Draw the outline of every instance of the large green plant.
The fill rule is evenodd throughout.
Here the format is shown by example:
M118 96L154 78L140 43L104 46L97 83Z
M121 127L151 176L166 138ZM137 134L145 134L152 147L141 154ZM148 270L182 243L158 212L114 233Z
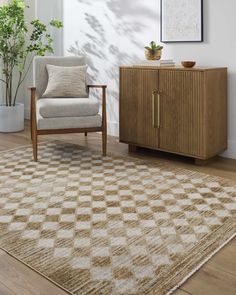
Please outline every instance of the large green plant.
M33 57L36 55L42 56L48 53L53 53L52 43L53 41L51 36L48 32L48 27L53 26L51 27L62 28L62 23L57 20L53 20L47 25L44 24L37 19L30 22L32 23L27 23L25 19L25 11L28 7L23 0L10 0L8 4L0 7L0 57L2 64L3 79L0 79L5 86L5 100L6 106L15 106L17 95L20 87L26 77L32 63ZM16 74L16 69L18 75L15 87L13 87L13 75Z

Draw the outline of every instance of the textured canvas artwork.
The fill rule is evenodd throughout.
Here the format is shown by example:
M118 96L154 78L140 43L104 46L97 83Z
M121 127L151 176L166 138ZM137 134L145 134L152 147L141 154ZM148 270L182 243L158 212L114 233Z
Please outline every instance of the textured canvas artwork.
M161 34L163 42L178 42L195 41L197 42L202 41L202 0L179 0L178 2L175 0L162 0L162 7L161 11L162 15L162 23Z

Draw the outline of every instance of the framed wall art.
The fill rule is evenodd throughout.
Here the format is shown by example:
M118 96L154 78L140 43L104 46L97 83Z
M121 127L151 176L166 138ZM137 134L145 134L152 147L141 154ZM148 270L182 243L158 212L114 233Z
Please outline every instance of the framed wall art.
M203 0L161 0L161 42L167 43L170 42L203 42Z

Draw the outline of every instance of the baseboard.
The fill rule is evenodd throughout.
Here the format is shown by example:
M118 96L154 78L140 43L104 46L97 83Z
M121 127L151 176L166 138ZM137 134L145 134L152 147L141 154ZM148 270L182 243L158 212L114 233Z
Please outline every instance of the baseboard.
M115 136L117 136L118 138L119 134L119 123L114 121L108 121L107 123L108 131L108 135Z
M24 115L25 119L28 119L29 121L30 117L30 109L29 108L25 108L24 111Z
M228 148L222 155L222 156L227 158L236 159L236 141L232 140L229 140L228 143Z

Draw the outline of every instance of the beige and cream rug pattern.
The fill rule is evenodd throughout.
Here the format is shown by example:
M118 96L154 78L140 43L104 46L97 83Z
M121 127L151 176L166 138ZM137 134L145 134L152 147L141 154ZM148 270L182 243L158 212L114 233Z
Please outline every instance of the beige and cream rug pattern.
M169 293L230 239L235 235L236 199L236 185L230 181L207 175L167 166L163 164L154 164L129 157L109 156L104 158L99 153L73 145L60 142L47 142L39 146L39 163L31 162L31 147L26 147L0 154L0 247L64 288L73 294L81 295L96 294L136 295L147 294L163 295Z

